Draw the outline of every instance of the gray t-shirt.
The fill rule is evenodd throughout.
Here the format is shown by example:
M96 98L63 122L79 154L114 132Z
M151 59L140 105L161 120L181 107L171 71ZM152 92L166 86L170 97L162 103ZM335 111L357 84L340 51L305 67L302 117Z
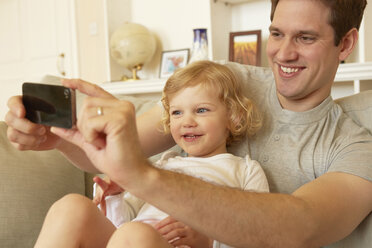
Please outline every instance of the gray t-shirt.
M231 67L245 86L246 95L254 101L263 115L263 127L255 136L250 138L247 146L252 158L259 161L266 174L270 187L270 192L291 193L303 185L328 172L343 172L353 174L372 181L372 137L367 130L354 123L333 100L330 96L314 109L304 112L295 112L282 109L277 97L274 80L270 69L264 70L251 68L247 70L245 66L235 64ZM244 146L240 145L238 150L231 149L231 152L242 156Z

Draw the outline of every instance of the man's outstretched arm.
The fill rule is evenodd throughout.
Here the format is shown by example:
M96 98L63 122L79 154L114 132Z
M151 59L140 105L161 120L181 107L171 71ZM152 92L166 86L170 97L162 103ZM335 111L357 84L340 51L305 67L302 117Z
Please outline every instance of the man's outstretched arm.
M332 243L343 238L353 231L357 226L372 210L372 183L359 177L343 173L328 173L303 186L291 195L247 192L226 187L221 187L206 183L197 179L171 172L154 169L150 169L145 178L139 179L141 183L133 182L133 186L128 188L132 193L165 211L175 218L219 241L238 247L317 247Z
M151 109L142 114L137 117L137 126L141 147L147 157L158 154L158 153L162 152L175 145L175 143L171 135L163 133L163 128L161 123L162 115L162 108L158 105L154 105Z

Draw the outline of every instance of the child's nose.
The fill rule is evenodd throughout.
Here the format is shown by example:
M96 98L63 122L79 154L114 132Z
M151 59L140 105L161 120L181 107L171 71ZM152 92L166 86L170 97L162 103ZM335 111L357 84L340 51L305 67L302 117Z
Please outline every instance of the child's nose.
M185 114L183 121L183 126L186 127L193 127L197 125L196 121L193 115L191 114Z

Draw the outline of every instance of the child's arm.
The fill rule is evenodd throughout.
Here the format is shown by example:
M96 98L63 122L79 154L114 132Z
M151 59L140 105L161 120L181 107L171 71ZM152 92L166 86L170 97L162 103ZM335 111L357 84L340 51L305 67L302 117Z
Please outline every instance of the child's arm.
M213 240L202 234L194 230L190 227L181 222L180 222L169 216L158 223L154 226L158 231L168 242L175 247L183 246L187 246L195 248L213 248Z
M122 193L124 190L114 182L112 181L107 177L103 179L97 176L93 178L93 181L100 187L97 187L95 193L93 201L96 205L100 205L101 210L106 216L106 199L105 201L106 196L115 195Z

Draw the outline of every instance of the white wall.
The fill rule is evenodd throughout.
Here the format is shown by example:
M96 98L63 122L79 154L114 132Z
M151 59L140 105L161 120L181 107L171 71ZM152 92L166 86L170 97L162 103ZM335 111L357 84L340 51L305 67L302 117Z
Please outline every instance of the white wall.
M123 23L128 21L138 23L147 27L156 36L158 48L155 55L151 61L139 72L139 76L143 78L156 78L159 74L159 68L161 53L165 50L171 50L187 48L191 49L193 38L193 28L208 28L208 38L211 37L211 21L210 4L212 0L164 0L160 1L146 0L78 0L76 4L77 35L79 55L79 76L85 80L97 83L119 80L128 71L120 66L109 57L109 48L108 46L109 38L116 28ZM96 27L96 33L92 33L92 27ZM210 46L210 56L212 59L212 46ZM212 43L211 38L209 42Z
M159 68L162 51L188 48L191 49L193 38L193 28L208 28L208 38L211 37L211 25L210 0L164 0L160 1L146 0L127 0L125 5L124 3L107 1L108 6L108 10L115 9L117 14L121 8L124 14L121 16L122 22L128 21L141 24L148 28L155 36L157 40L157 49L155 55L151 61L139 72L139 76L143 78L157 78L159 75ZM112 12L108 12L109 36L120 24L120 18L112 16ZM119 80L123 73L123 69L111 60L111 72L112 76L111 80ZM210 47L210 56L212 56L212 50ZM111 18L115 18L114 22ZM211 38L208 42L211 43Z
M231 32L243 31L256 30L261 30L261 36L262 41L261 52L261 66L268 66L268 63L266 53L266 46L269 33L268 29L271 23L270 19L271 1L267 0L259 0L239 5L234 5L232 8L232 25Z
M369 0L369 4L367 4L364 22L365 26L365 57L366 61L372 61L372 34L371 30L372 20L372 2L370 1Z
M220 2L215 3L211 0L211 11L212 29L211 27L212 34L212 38L213 60L220 61L227 61L229 56L229 34L232 28L232 5L225 5L224 3Z
M72 34L70 13L73 0L39 0L35 1L19 0L2 0L0 3L0 85L1 89L0 94L0 120L4 120L4 116L8 109L6 105L8 99L14 95L20 95L22 92L21 88L23 82L39 82L41 78L47 74L62 76L61 72L64 71L68 77L76 76L75 66L76 58L72 51L75 45L71 38ZM59 54L64 54L63 64L64 70L57 68L57 63L62 66L62 60Z
M79 74L82 79L96 83L100 83L106 80L108 72L106 65L106 61L107 53L106 55L105 44L106 38L104 16L104 0L78 0L80 1L75 1L77 29L77 33L79 60Z
M106 4L107 10L106 23L99 23L99 25L108 26L107 37L123 22L128 21L139 23L147 27L156 37L158 46L155 56L139 73L141 78L157 78L159 74L161 51L187 48L191 49L193 36L192 29L197 28L207 28L210 48L210 58L214 60L228 60L229 32L244 31L259 29L262 31L261 66L268 66L266 51L266 46L269 33L271 0L256 0L241 4L233 5L225 5L222 1L206 0L164 0L160 1L146 0L80 0L85 3L85 12L92 13L93 2L102 2L99 4ZM95 55L96 51L83 54L89 57L80 66L85 67L99 58L100 64L96 63L89 67L96 74L102 74L100 81L118 81L126 71L108 56L108 37L105 41L100 40L101 49L105 50L106 55ZM366 46L366 61L372 61L372 47ZM358 48L347 61L354 62L359 60ZM372 42L371 32L365 32L367 44ZM106 56L106 69L101 71L103 61L102 56ZM82 76L87 75L90 69L82 70ZM367 19L366 23L372 23L372 14ZM372 6L367 6L367 16L371 11ZM95 75L87 77L94 80ZM92 41L92 37L86 39ZM99 5L95 8L103 7Z
M159 74L161 51L187 48L191 49L193 37L192 29L197 28L208 28L209 55L212 60L228 60L229 42L229 33L232 31L241 31L258 29L262 30L262 48L261 57L262 65L267 66L267 61L265 53L266 44L270 22L269 17L271 4L269 0L258 0L243 4L233 5L225 5L222 1L206 0L164 0L160 1L146 0L126 0L125 3L116 1L107 1L108 7L108 12L109 34L111 34L120 23L117 16L120 8L123 14L121 17L122 22L129 21L142 24L148 28L157 37L158 47L155 56L143 69L139 74L144 78L157 78ZM121 66L117 65L115 61L111 60L110 64L112 77L108 80L119 80L125 70ZM115 17L115 21L111 20Z

